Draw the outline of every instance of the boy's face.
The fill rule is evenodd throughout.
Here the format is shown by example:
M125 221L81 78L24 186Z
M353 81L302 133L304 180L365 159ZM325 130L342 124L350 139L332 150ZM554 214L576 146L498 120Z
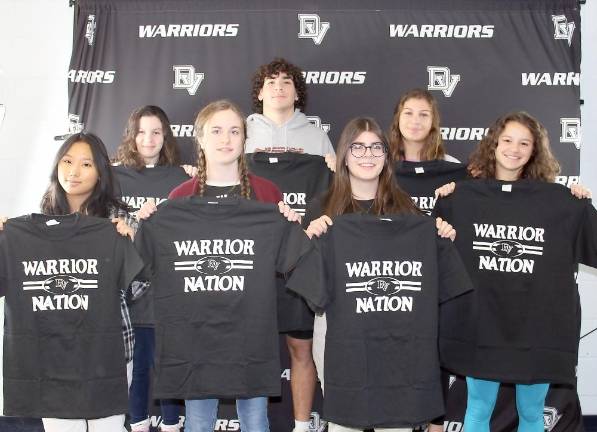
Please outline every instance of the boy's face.
M264 110L294 110L294 104L298 99L294 83L291 77L283 71L278 74L265 78L263 86L258 97L263 103Z

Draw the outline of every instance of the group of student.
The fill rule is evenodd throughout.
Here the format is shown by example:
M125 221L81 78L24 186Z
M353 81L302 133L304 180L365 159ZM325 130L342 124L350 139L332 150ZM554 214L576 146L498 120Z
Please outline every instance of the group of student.
M574 383L579 313L574 278L578 262L597 267L597 216L589 200L590 192L579 185L570 191L554 182L560 166L551 152L545 128L529 114L517 111L498 117L464 166L447 154L440 135L440 118L437 103L427 90L415 89L404 94L397 103L388 136L373 117L356 117L347 123L334 150L325 132L310 123L304 114L307 86L299 68L282 58L258 68L252 81L254 113L246 119L236 104L221 99L202 108L195 120L197 166L180 166L177 147L166 112L156 106L142 106L131 114L115 159L111 161L99 137L84 132L71 135L59 149L40 211L49 217L76 214L109 219L121 235L133 239L147 268L118 289L128 295L119 297L129 376L128 414L132 432L147 432L150 427L148 411L151 370L158 368L154 394L185 400L185 431L211 432L217 419L218 398L235 398L242 431L268 432L267 398L277 393L265 384L252 387L255 378L237 373L235 363L220 359L228 374L187 371L178 376L183 358L168 356L190 341L166 332L168 318L185 320L186 306L166 313L173 305L170 287L156 286L159 256L166 254L157 233L182 228L188 211L204 224L197 232L219 232L219 219L231 218L229 210L211 211L209 205L239 206L257 226L265 223L255 215L260 209L237 203L246 200L270 204L292 225L302 224L306 237L294 239L294 232L281 234L280 250L294 248L273 271L287 271L288 287L306 299L296 297L295 304L306 311L316 309L311 327L284 328L291 362L291 386L296 432L307 432L318 377L326 400L324 371L341 365L329 364L337 354L323 355L326 344L326 306L316 285L299 287L318 269L309 265L322 250L331 230L353 214L400 223L402 217L433 222L433 236L421 236L418 241L445 250L457 249L461 258L451 258L450 271L438 272L451 281L458 272L459 287L450 296L441 294L441 278L435 303L442 306L417 315L416 320L435 322L440 330L427 355L435 360L421 363L433 368L433 400L419 402L416 412L428 412L431 417L421 418L409 413L407 405L387 408L401 413L352 422L339 403L325 401L324 414L330 432L363 430L406 431L427 423L430 432L442 431L441 403L436 404L439 381L446 390L449 372L467 377L468 395L464 429L470 432L487 432L500 382L516 384L520 432L543 431L543 406L550 383ZM252 155L261 152L274 159L276 154L296 153L318 156L321 164L334 173L326 192L308 201L304 218L283 201L282 191L272 182L249 171ZM66 419L43 415L45 431L124 431L125 412L113 412L100 418L72 414ZM162 432L180 431L178 403L165 397L161 399ZM1 259L6 260L8 237L14 219L4 220L0 237ZM416 208L415 194L438 200L437 208ZM545 301L566 298L555 319ZM197 376L221 386L223 393L205 390ZM240 328L259 328L259 324L240 315ZM330 399L342 392L330 374ZM212 344L185 347L195 352L215 349ZM554 235L559 219L566 227L565 234ZM472 250L484 250L493 257L471 256ZM286 314L266 301L273 316ZM545 258L546 263L525 261L526 256ZM251 263L232 260L232 267L258 265ZM233 338L239 345L253 343L252 335L245 340ZM187 331L206 331L194 321ZM210 368L222 351L204 361ZM17 288L3 282L2 295L8 292ZM213 317L230 311L223 304ZM390 376L396 371L383 369L377 372ZM377 403L373 400L357 396L365 404ZM556 249L569 255L551 257ZM207 256L219 256L213 245ZM225 319L213 318L226 330ZM400 391L414 392L417 383ZM165 215L184 214L179 221ZM423 183L429 191L414 192ZM171 389L179 379L181 392ZM24 415L10 408L8 415ZM518 270L526 264L532 271ZM2 281L11 279L0 273Z

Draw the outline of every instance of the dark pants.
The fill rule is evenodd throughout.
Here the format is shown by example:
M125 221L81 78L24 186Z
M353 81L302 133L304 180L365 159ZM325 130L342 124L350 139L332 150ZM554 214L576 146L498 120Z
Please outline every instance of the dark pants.
M135 337L132 382L130 387L129 404L130 423L137 423L148 418L149 391L151 372L154 360L155 338L154 329L145 327L134 327ZM179 405L173 400L160 400L162 420L162 424L167 425L176 425L179 421Z

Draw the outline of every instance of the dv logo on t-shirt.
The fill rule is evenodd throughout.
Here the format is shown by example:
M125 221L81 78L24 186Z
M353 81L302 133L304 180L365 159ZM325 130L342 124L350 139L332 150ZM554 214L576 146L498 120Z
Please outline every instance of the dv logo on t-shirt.
M541 228L509 225L478 224L474 222L475 237L483 239L494 239L494 241L473 241L473 250L492 252L490 256L479 255L479 269L491 271L533 273L535 263L534 259L526 258L525 255L543 255L543 246L537 246L526 244L527 242L544 243L544 237L545 229Z
M202 256L198 259L190 261L174 261L174 271L197 271L201 276L184 276L184 292L215 291L244 291L244 275L226 275L229 271L238 270L253 270L253 260L231 259L225 255L254 255L254 240L227 239L223 240L217 239L215 240L189 240L173 242L178 256Z
M23 281L23 291L44 291L48 294L36 295L31 297L33 311L64 310L79 309L88 310L89 304L88 295L78 293L79 289L98 289L98 279L84 279L76 276L85 275L98 275L97 264L97 259L57 259L57 260L23 261L23 268L26 278L37 276L50 276L49 278Z
M367 292L369 296L355 298L356 306L356 313L381 312L412 312L413 306L413 296L399 295L401 291L421 291L421 282L417 280L407 280L403 278L417 278L422 277L422 263L418 261L366 261L345 263L349 280L362 279L358 282L346 282L346 292ZM369 278L363 282L363 278Z

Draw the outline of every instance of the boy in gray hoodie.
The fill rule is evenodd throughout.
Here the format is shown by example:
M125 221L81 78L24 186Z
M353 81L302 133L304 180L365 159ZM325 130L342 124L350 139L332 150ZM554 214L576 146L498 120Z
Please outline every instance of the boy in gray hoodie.
M246 152L251 153L259 151L278 152L296 152L323 156L335 154L334 149L326 133L320 128L313 125L301 111L305 108L307 95L305 80L300 69L281 58L277 58L270 63L259 68L254 75L252 93L254 113L247 118L247 129Z
M253 76L252 85L252 99L255 112L247 118L247 137L244 151L251 153L262 151L271 152L292 152L323 156L329 168L334 172L336 160L334 149L326 133L320 128L312 124L302 112L306 104L306 83L301 70L284 59L276 58L270 63L259 67ZM291 386L295 424L293 432L308 432L311 411L316 383L316 372L312 354L312 331L293 331L287 333L287 342L291 363Z

